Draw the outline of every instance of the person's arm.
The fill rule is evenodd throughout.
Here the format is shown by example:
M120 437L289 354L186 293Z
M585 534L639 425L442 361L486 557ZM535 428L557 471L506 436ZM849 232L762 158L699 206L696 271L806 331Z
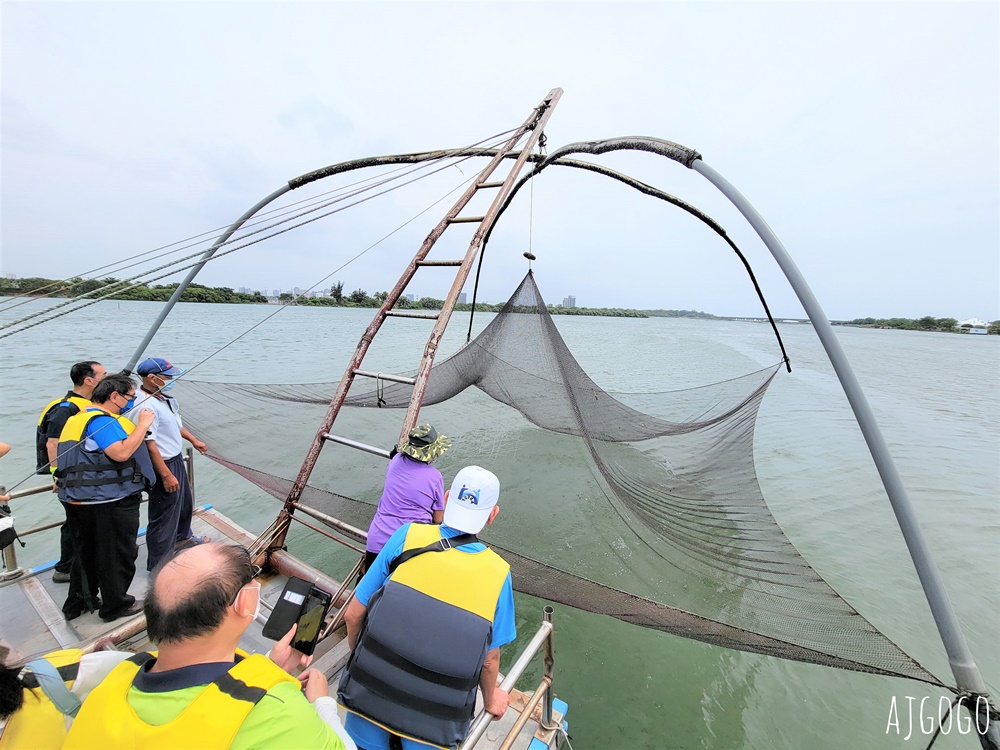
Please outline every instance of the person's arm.
M349 645L352 650L356 647L359 633L366 617L367 607L359 602L357 598L352 598L345 612L344 618L347 629L347 634Z
M79 412L79 408L74 404L59 405L51 411L46 427L46 450L50 465L50 469L53 473L57 467L58 445L61 432L69 418Z
M484 662L479 684L482 691L485 710L494 716L494 720L501 718L506 711L509 704L509 694L497 686L497 679L499 674L500 660L500 649L496 648L489 651Z
M0 458L7 454L10 450L10 445L2 442L0 442Z
M179 487L179 481L172 473L167 466L156 444L155 440L146 440L145 443L149 453L152 464L156 473L161 479L165 493L174 493Z
M57 465L58 438L48 438L46 441L46 449L49 460L50 468L54 470Z
M146 432L153 422L155 415L151 409L144 408L140 410L138 422L134 431L125 438L103 448L104 453L112 460L118 462L123 462L128 460L144 442Z
M345 750L358 750L354 741L347 732L340 720L335 699L329 696L322 696L313 701L313 706L320 718L337 734L344 746Z
M186 428L181 428L181 436L192 444L192 445L199 453L204 455L208 449L206 444L195 436Z
M435 470L436 474L432 483L431 493L433 498L431 506L432 516L432 523L439 524L443 523L444 511L444 504L446 495L443 485L443 478L439 471Z

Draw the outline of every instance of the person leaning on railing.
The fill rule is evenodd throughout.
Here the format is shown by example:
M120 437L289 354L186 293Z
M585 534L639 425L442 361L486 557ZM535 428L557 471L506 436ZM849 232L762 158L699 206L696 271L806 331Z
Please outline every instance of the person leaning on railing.
M348 637L353 652L339 682L338 700L348 711L346 728L358 745L366 750L388 750L397 742L405 750L433 747L456 748L469 734L478 688L482 690L485 711L500 719L509 705L508 693L497 686L501 647L515 640L514 602L509 566L501 557L478 541L477 534L495 519L499 511L499 481L494 474L476 465L458 471L446 496L442 525L411 523L401 527L390 538L358 585L345 613Z

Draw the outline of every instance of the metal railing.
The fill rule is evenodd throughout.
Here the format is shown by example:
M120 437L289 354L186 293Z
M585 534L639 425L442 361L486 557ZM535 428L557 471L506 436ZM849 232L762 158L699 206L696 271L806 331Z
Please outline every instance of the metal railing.
M552 720L553 700L552 688L554 659L553 626L552 621L553 607L546 605L543 609L543 621L533 637L521 653L504 678L499 687L508 692L513 689L531 661L540 649L544 648L543 665L543 677L535 691L504 739L498 750L509 750L536 707L542 703L542 718L540 723L542 730L553 731L560 725ZM474 719L469 734L463 743L459 746L459 750L471 750L482 737L495 719L484 707Z
M0 574L0 581L8 581L24 575L27 571L19 567L17 560L16 549L16 541L1 550L6 570ZM53 482L9 493L10 501L38 494L55 491ZM65 520L59 520L32 527L26 530L17 532L19 538L25 537L62 526ZM188 475L189 484L194 487L193 460L193 449L189 446L184 453L184 460ZM0 495L6 494L5 488L0 487ZM145 498L141 501L146 502Z

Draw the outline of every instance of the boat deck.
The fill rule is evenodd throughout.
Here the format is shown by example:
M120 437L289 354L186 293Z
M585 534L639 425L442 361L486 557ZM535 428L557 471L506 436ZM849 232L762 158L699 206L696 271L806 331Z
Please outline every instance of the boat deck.
M144 627L144 616L138 615L105 624L94 611L68 622L63 618L61 607L68 590L68 584L57 584L52 579L54 561L27 570L17 578L0 582L0 612L4 612L2 637L11 650L7 661L15 664L48 652L68 648L80 648L90 652L100 640L113 641L113 648L137 652L151 648ZM557 730L544 730L541 726L541 707L536 706L512 743L504 744L532 695L512 689L510 707L504 717L490 724L481 738L468 750L497 750L502 747L535 750L561 747L564 733ZM262 628L284 587L286 576L275 573L261 575L262 608L257 620L248 628L241 641L241 647L249 653L266 653L274 643L262 635ZM192 521L194 535L207 536L216 541L251 545L257 537L208 506L196 509ZM342 626L318 645L312 666L324 672L333 689L351 653ZM136 575L128 591L137 598L143 597L147 586L145 529L140 529ZM562 727L567 705L557 699L553 705L553 720Z

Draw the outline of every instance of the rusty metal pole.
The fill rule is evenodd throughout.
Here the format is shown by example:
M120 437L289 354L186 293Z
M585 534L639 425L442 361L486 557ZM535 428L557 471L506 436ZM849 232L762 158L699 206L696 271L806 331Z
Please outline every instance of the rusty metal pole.
M539 107L535 122L531 124L531 135L523 147L507 177L483 218L469 245L464 261L446 298L426 346L419 368L407 413L400 431L399 440L403 440L416 423L434 359L442 337L450 319L451 314L480 249L484 238L491 229L508 195L511 191L523 166L527 162L563 92L561 88L554 88Z

